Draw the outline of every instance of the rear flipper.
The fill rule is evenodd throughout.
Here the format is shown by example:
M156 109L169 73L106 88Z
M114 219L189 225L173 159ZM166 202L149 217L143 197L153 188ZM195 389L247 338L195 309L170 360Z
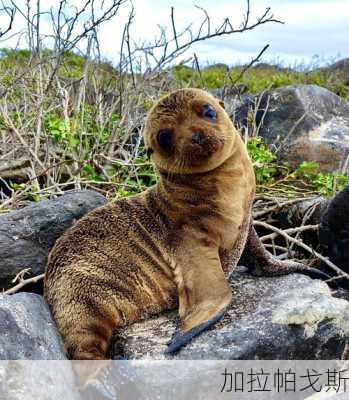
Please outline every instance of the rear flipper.
M243 262L247 264L246 266L253 269L255 274L261 276L278 276L296 272L301 273L315 279L320 279L325 280L330 279L330 276L320 270L306 266L306 265L289 260L279 260L266 250L259 238L252 224L251 225L242 258Z

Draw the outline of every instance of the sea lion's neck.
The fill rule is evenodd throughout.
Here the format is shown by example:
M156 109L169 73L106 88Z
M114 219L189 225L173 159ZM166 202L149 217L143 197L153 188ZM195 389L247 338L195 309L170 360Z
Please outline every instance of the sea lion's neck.
M235 163L235 155L232 155L220 165L214 169L206 172L185 174L173 173L169 173L165 171L159 171L160 179L158 185L160 190L170 194L174 197L182 197L181 189L184 189L186 193L190 193L200 195L204 198L209 198L214 195L216 186L217 186L219 178L229 171L231 171Z
M232 206L238 198L243 197L247 199L253 196L254 190L254 176L253 169L244 145L242 141L238 141L235 151L218 167L213 170L204 173L192 174L174 174L160 173L160 179L156 188L158 198L165 204L171 205L167 211L174 220L179 210L181 210L181 216L186 209L189 215L204 213L203 210L211 210L226 215L232 213Z

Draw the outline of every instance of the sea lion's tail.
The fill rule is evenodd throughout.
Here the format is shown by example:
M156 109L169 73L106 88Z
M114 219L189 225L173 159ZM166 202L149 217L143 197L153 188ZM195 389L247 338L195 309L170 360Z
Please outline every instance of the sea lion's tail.
M315 268L312 268L300 263L289 260L279 260L266 250L263 244L257 234L252 224L251 224L243 255L242 256L243 263L249 268L254 270L257 275L264 276L278 276L296 272L301 273L315 279L319 279L326 280L330 279L330 276L323 272Z

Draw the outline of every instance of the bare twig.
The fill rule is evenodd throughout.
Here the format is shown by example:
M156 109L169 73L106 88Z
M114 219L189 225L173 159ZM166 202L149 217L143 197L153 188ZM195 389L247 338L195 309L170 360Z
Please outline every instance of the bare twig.
M4 29L0 29L0 38L4 36L12 29L13 25L14 17L15 19L16 9L13 7L11 7L5 6L3 1L1 1L1 4L0 13L4 13L8 16L9 20L7 27Z
M290 228L282 230L275 230L274 233L269 234L261 237L260 238L261 241L264 242L268 240L275 239L280 233L281 232L285 233L289 235L295 233L303 232L306 231L313 230L313 231L318 229L319 225L305 225L303 226L296 227L294 228ZM256 221L256 225L257 224L261 221Z
M44 279L45 274L41 274L30 278L24 279L25 275L29 273L30 269L31 268L26 268L19 272L16 276L12 281L12 283L14 283L18 282L16 285L9 289L3 292L4 295L8 295L13 294L17 292L21 289L29 284L36 283L41 280Z
M263 24L270 23L284 23L276 18L270 13L270 8L267 8L263 14L257 18L254 22L250 22L250 2L247 0L247 11L243 22L240 27L234 28L229 18L225 18L223 24L215 28L211 28L211 20L207 11L201 7L197 7L204 13L204 17L196 34L195 35L190 24L182 32L178 33L174 16L174 8L171 9L172 38L168 37L164 29L160 26L160 38L153 43L144 43L134 49L135 54L136 52L144 53L155 62L154 70L162 68L187 50L194 44L199 42L208 40L226 35L241 33L252 30ZM269 46L267 44L257 57L259 59ZM190 37L186 41L180 42L180 39L186 35ZM206 33L203 32L203 26L207 26ZM160 52L161 54L157 56L155 52ZM168 50L172 45L172 50ZM257 62L253 59L252 63Z
M264 47L256 57L251 60L249 64L248 64L244 67L243 68L237 78L233 80L229 74L229 78L230 76L231 85L234 86L242 79L247 70L251 68L254 64L258 62L262 56L269 47L270 45L268 44L264 46Z

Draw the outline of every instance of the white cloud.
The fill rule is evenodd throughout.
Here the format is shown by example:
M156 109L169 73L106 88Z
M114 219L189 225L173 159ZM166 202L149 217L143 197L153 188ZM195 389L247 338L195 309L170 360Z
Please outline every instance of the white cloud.
M269 60L282 59L287 63L302 59L309 62L315 54L325 59L335 58L339 54L343 57L349 57L349 0L251 0L252 10L251 19L261 14L266 8L270 6L276 18L283 19L285 25L270 23L243 34L235 34L200 43L192 48L190 54L195 51L202 62L209 61L232 63L249 61L255 55L268 43L270 48L264 58ZM136 12L135 20L131 27L132 36L141 40L152 40L158 32L157 25L167 26L167 31L171 31L170 16L171 5L175 7L175 13L178 32L192 22L194 31L199 25L203 14L193 4L206 8L212 19L212 25L218 25L225 17L229 16L235 25L239 25L247 3L243 0L189 0L133 0ZM120 13L100 30L100 40L102 53L107 58L116 61L120 45L123 27L130 8L126 5L121 8ZM22 17L16 16L15 30L25 29L25 23ZM53 0L45 0L45 8L58 4ZM51 30L52 26L47 23L42 27L45 33ZM6 43L2 42L2 46L10 45L14 46L16 42L12 39ZM71 0L71 4L81 4L82 0ZM0 21L1 27L5 23L1 17Z

